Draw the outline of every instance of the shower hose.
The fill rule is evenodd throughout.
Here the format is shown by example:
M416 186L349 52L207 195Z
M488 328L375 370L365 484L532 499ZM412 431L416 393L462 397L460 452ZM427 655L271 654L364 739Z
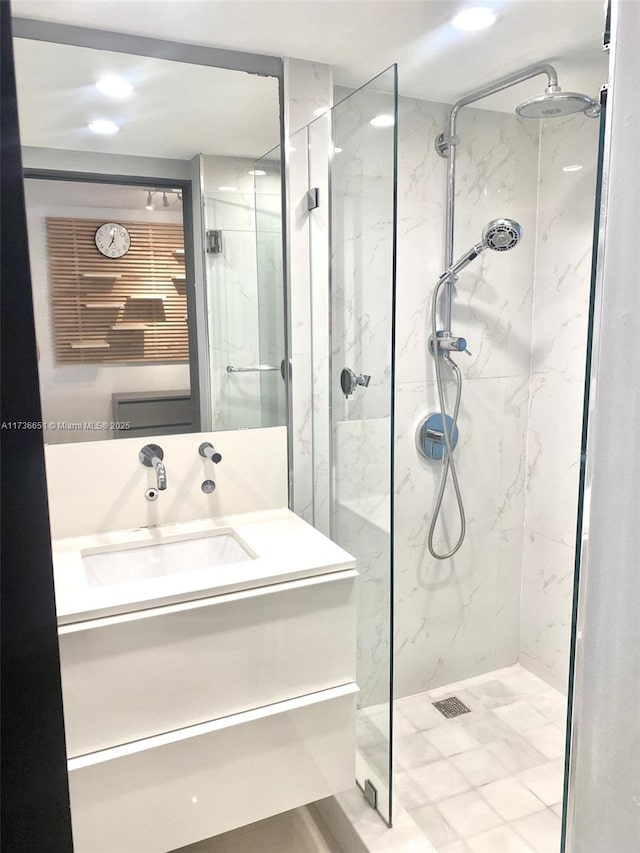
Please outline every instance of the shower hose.
M431 555L438 560L448 559L458 551L464 540L466 532L466 518L452 450L452 442L456 427L461 400L462 384L462 376L459 368L446 351L441 356L437 346L437 304L441 288L446 283L455 281L456 277L446 273L438 281L433 292L431 311L432 354L434 358L437 388L445 447L444 461L437 499L428 534L428 548ZM437 552L433 541L437 522L440 515L449 472L453 483L460 519L460 530L458 538L453 547L445 553ZM456 395L450 433L447 427L446 416L446 407L442 374L442 361L446 362L453 372L456 380Z

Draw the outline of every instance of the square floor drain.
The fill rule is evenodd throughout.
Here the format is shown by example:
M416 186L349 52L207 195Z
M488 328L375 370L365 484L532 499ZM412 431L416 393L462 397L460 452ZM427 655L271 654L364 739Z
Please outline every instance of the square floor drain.
M466 713L469 713L471 709L466 706L458 697L454 696L431 703L446 718L453 718Z

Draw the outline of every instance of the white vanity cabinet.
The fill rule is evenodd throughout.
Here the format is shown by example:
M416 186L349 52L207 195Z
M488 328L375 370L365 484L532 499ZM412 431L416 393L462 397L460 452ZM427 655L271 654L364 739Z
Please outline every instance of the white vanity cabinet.
M335 547L335 562L311 571L302 560L299 578L289 565L283 566L284 581L277 575L267 578L257 565L260 582L200 598L148 607L59 625L59 639L75 853L164 853L352 787L355 776L355 585L358 577L351 557ZM310 528L310 546L319 534Z

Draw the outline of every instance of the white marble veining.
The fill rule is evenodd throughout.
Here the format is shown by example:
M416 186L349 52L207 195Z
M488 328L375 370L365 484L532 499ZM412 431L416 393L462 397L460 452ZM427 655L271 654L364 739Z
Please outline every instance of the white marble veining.
M522 565L521 662L558 689L566 690L568 671L582 415L593 227L598 123L581 115L541 124L538 200L538 227L533 308L529 414L527 432L527 476ZM582 166L581 170L564 172L564 166Z
M456 357L465 377L459 422L460 438L456 456L467 517L467 540L455 558L440 564L428 555L426 540L442 466L417 455L414 434L421 418L438 409L433 363L426 349L431 323L431 292L443 264L443 227L446 162L434 151L433 140L445 125L448 107L401 98L399 123L398 256L395 471L396 496L395 561L398 617L396 636L396 690L404 696L518 661L521 544L524 515L531 320L535 245L538 148L537 128L510 115L466 108L460 113L454 257L478 241L484 225L493 218L512 217L522 224L525 237L512 253L486 252L461 275L454 291L453 331L466 337L473 355ZM435 543L452 543L459 524L452 490L448 491ZM454 387L447 377L447 397L452 406Z
M574 547L556 541L541 534L526 530L524 536L521 623L521 662L557 688L566 691L568 675L575 555Z
M441 466L416 456L414 434L420 418L437 408L432 362L424 346L429 333L431 287L441 268L445 165L432 148L433 137L444 121L445 107L401 98L399 132L398 265L395 464L396 490L395 544L398 609L396 684L400 696L520 660L556 687L566 688L572 587L571 567L574 544L594 189L597 123L580 116L541 124L518 120L516 116L466 108L460 113L454 257L476 242L486 221L505 216L519 220L525 233L519 246L508 254L486 252L460 276L454 295L453 331L466 337L473 355L456 357L465 377L459 424L461 436L456 456L467 516L468 540L450 564L450 574L428 556L426 541ZM458 521L451 489L444 500L443 524L435 542L450 543L456 536ZM555 541L555 567L542 562ZM455 587L481 592L469 601ZM579 172L562 172L564 165L583 164ZM448 381L448 399L452 404L453 384Z

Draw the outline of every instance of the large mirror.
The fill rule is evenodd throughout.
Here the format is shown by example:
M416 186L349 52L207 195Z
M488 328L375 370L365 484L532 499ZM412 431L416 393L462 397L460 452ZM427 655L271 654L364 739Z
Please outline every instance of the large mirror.
M19 37L15 39L17 84L45 442L56 443L196 431L253 428L285 424L285 346L282 248L279 81L278 77L135 54Z

